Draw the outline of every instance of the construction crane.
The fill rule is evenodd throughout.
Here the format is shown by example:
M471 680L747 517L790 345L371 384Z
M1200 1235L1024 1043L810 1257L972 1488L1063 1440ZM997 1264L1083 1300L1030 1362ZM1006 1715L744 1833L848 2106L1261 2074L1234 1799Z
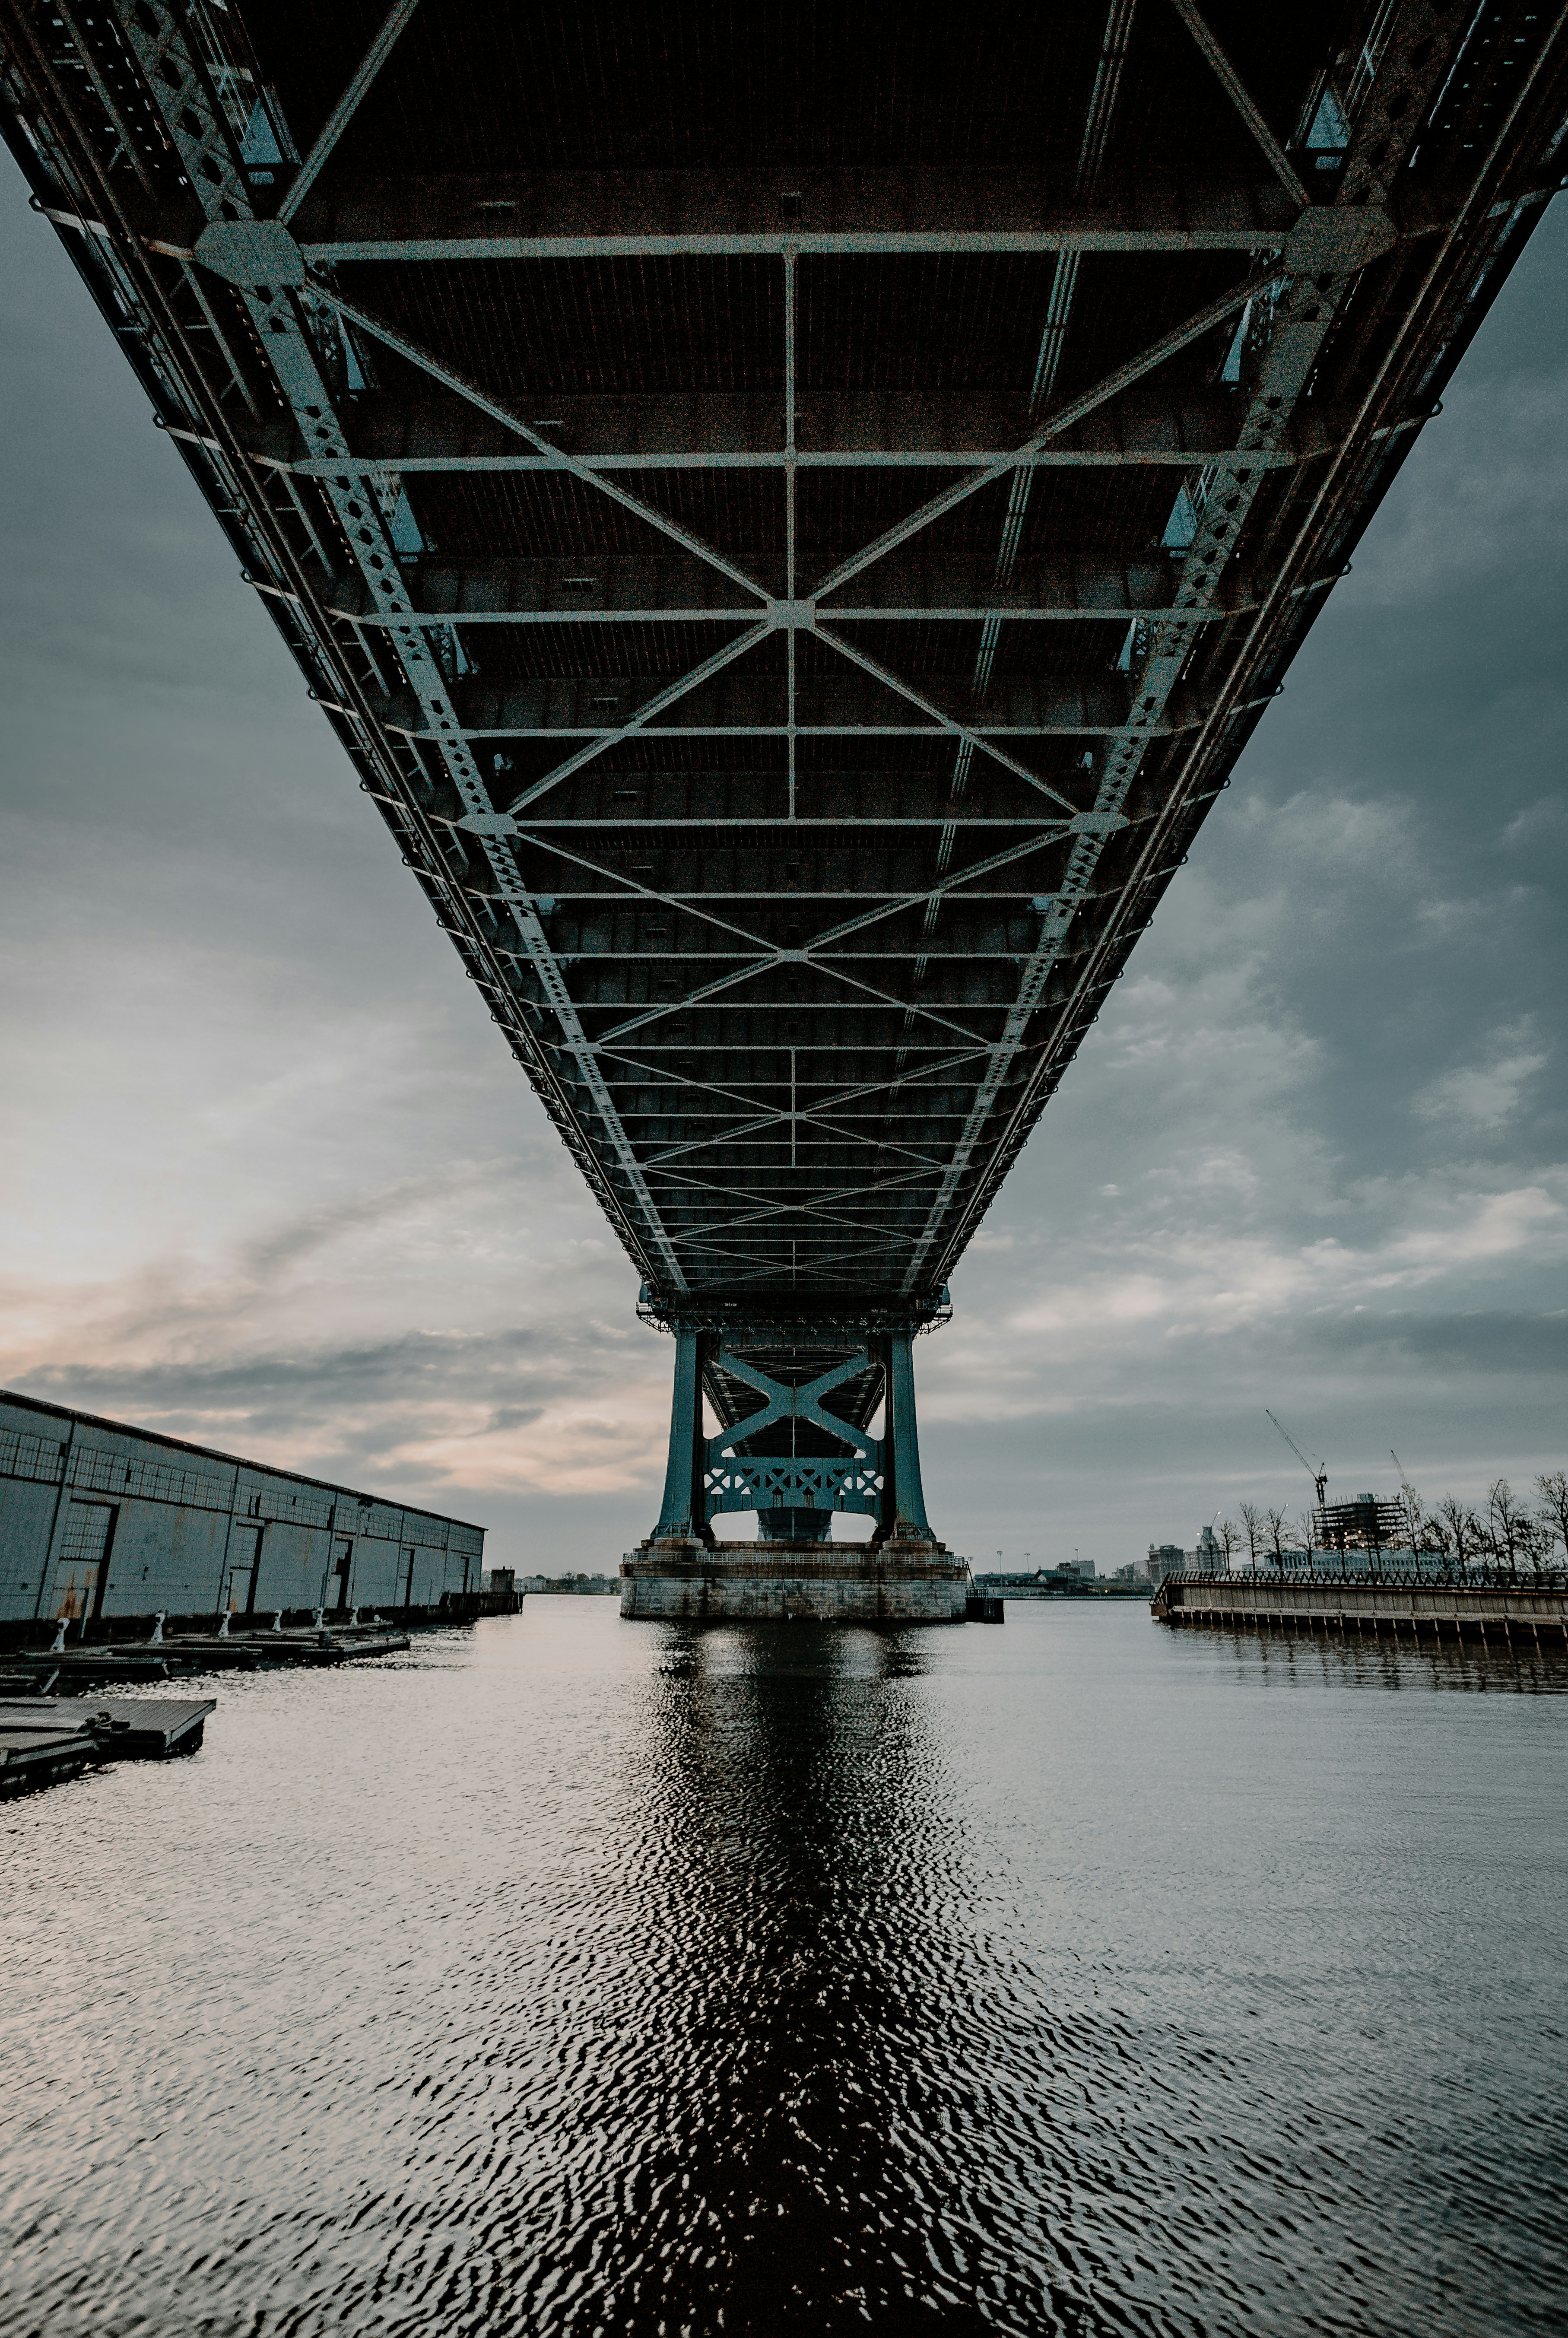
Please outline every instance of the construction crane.
M1325 1465L1312 1463L1269 1408L1264 1408L1267 1416L1279 1433L1313 1479L1318 1508L1321 1510L1325 1507L1328 1472Z

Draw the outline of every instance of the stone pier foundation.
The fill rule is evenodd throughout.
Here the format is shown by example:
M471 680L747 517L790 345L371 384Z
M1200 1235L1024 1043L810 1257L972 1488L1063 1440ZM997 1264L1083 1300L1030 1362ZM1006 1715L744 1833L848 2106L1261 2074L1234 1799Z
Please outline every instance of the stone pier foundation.
M877 1547L825 1543L723 1543L651 1538L623 1559L621 1569L621 1613L623 1617L722 1621L746 1619L805 1620L869 1624L964 1621L969 1580L968 1566L933 1539L898 1537Z

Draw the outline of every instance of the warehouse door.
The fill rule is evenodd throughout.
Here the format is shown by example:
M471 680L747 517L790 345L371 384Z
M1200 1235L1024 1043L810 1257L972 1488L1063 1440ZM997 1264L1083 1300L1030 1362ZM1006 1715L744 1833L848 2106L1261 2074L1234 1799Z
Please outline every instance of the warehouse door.
M102 1611L116 1506L71 1501L56 1559L51 1613L56 1620L96 1617Z
M238 1613L251 1615L255 1609L262 1528L256 1525L234 1526L230 1533L228 1584L223 1606L230 1615Z
M353 1544L350 1538L336 1538L333 1545L332 1575L336 1583L335 1605L338 1610L345 1612L348 1609Z

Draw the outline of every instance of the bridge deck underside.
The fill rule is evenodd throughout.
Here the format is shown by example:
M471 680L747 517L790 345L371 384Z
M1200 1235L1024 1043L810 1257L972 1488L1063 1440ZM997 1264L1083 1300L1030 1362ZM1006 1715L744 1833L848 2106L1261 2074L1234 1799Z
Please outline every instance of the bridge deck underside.
M509 12L423 5L176 12L142 0L117 10L5 15L7 112L32 139L25 162L103 304L134 308L134 358L437 914L658 1302L826 1293L927 1304L952 1269L1063 1072L1536 212L1563 81L1557 19L1509 6L1277 11L1112 0L1103 10L971 7L940 40L905 10ZM285 218L307 272L257 285L216 229Z

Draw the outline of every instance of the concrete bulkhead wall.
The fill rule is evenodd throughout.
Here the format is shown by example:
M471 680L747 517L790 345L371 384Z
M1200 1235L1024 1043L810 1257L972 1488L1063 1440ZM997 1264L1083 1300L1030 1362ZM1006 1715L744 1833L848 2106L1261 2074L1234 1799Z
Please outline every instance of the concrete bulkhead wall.
M485 1529L110 1421L0 1391L0 1626L55 1620L61 1614L103 1623L142 1616L309 1609L344 1606L436 1607L444 1596L479 1591Z
M1511 1583L1385 1582L1362 1577L1335 1580L1234 1576L1168 1579L1157 1590L1150 1611L1156 1621L1170 1625L1382 1631L1407 1625L1413 1632L1486 1636L1489 1630L1509 1639L1516 1626L1538 1643L1543 1630L1559 1644L1568 1642L1568 1590L1558 1581L1540 1584L1526 1575Z

